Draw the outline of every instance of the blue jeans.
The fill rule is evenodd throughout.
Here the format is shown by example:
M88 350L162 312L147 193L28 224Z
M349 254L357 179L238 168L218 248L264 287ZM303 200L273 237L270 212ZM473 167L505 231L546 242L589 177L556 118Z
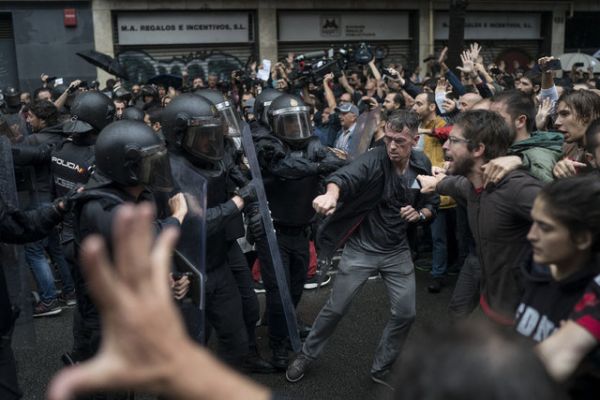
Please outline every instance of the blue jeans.
M68 293L74 291L74 285L70 270L63 253L58 231L55 227L46 239L25 245L25 258L30 267L38 285L39 293L41 300L47 302L56 298L56 290L53 273L45 255L45 247L50 257L58 269L63 285L63 293Z

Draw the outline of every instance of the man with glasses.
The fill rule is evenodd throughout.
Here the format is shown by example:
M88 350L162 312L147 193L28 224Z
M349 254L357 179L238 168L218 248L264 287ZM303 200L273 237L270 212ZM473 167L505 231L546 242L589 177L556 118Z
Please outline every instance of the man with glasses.
M481 288L480 305L485 314L493 321L501 325L509 326L513 325L516 308L522 295L521 273L520 266L531 252L530 245L526 238L531 222L530 212L535 198L543 184L524 170L513 170L495 184L484 185L484 176L482 166L495 158L506 155L511 143L510 129L502 117L497 113L485 110L462 112L457 119L443 147L449 162L447 172L454 176L446 176L444 171L434 168L434 176L418 176L423 192L434 192L452 196L461 204L466 204L469 223L477 248L481 269Z
M434 194L420 194L415 177L420 174L428 174L431 169L430 161L420 152L412 149L418 139L417 131L419 122L415 114L405 110L398 110L391 114L385 127L384 146L377 147L362 155L353 162L330 175L326 180L327 192L313 200L313 206L317 212L328 216L318 234L317 239L318 252L322 257L333 253L337 247L345 245L330 297L316 319L299 355L288 367L286 378L291 382L300 381L311 364L321 353L335 328L347 311L353 298L372 273L379 271L387 288L391 305L391 316L384 330L376 351L371 371L372 380L387 386L391 368L401 349L415 317L415 276L406 233L409 225L432 220L439 204L439 197Z

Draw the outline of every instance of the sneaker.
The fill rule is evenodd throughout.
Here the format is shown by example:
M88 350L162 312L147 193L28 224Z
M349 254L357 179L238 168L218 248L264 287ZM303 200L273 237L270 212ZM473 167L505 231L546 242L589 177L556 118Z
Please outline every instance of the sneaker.
M309 368L313 360L312 360L302 353L300 353L289 365L286 371L286 378L289 382L294 383L299 381L303 378L305 373Z
M431 279L430 283L427 288L429 293L439 293L444 285L443 278L441 277L435 277Z
M320 272L317 272L314 276L306 280L304 287L305 290L312 290L318 288L318 280L320 276ZM323 279L322 284L321 282L321 287L323 287L327 285L331 282L331 277L328 273Z
M58 298L60 302L64 305L68 307L73 307L77 305L77 300L75 295L75 291L72 291L68 293L61 293Z
M254 290L256 294L266 293L266 291L264 285L262 281L261 281L256 282L255 280L254 285Z
M61 313L63 309L59 305L58 300L54 299L48 302L41 301L36 304L34 308L33 317L39 317L55 315Z
M386 370L384 370L371 373L371 378L373 382L380 384L393 391L395 390L393 386L390 383L391 374L389 369Z

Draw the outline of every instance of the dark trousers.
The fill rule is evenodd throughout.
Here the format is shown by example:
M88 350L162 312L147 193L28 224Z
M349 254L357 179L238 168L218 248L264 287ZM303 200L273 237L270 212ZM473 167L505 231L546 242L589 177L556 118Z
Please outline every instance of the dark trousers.
M241 297L243 317L247 333L249 346L252 350L256 350L256 336L255 334L256 324L260 317L260 308L257 296L254 290L252 275L245 256L237 241L233 241L229 249L227 256L227 261L230 267L237 285Z
M13 308L10 301L5 272L0 263L0 399L12 400L20 399L22 394L18 384L16 364L11 345L12 334L14 327L14 323L18 315Z
M226 362L233 366L239 366L243 357L248 353L248 340L242 312L242 300L237 285L230 268L225 264L208 272L206 284L206 322L215 330L218 340L218 355ZM205 336L208 340L208 331Z
M309 239L305 229L298 229L297 232L277 230L277 238L287 282L293 304L295 308L301 299L309 262ZM288 332L277 281L266 239L256 240L256 247L261 266L261 275L266 291L267 313L269 334L272 344L279 344L288 337Z
M479 303L480 293L481 273L481 269L478 256L470 252L462 266L448 307L453 321L457 321L466 317L475 310Z
M0 336L0 399L5 400L16 400L21 398L22 394L18 384L16 364L13 352L11 346L11 341L12 329ZM0 275L4 272L0 270ZM3 313L6 310L2 310Z

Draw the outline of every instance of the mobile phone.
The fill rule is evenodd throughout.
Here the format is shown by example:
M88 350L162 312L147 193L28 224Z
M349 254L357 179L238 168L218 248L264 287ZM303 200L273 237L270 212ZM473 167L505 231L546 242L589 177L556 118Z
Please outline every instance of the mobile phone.
M544 71L559 70L563 69L562 68L561 62L560 59L552 59L546 63L544 67Z
M582 62L576 62L578 63L574 63L573 66L575 68L582 68L584 67L584 63Z

